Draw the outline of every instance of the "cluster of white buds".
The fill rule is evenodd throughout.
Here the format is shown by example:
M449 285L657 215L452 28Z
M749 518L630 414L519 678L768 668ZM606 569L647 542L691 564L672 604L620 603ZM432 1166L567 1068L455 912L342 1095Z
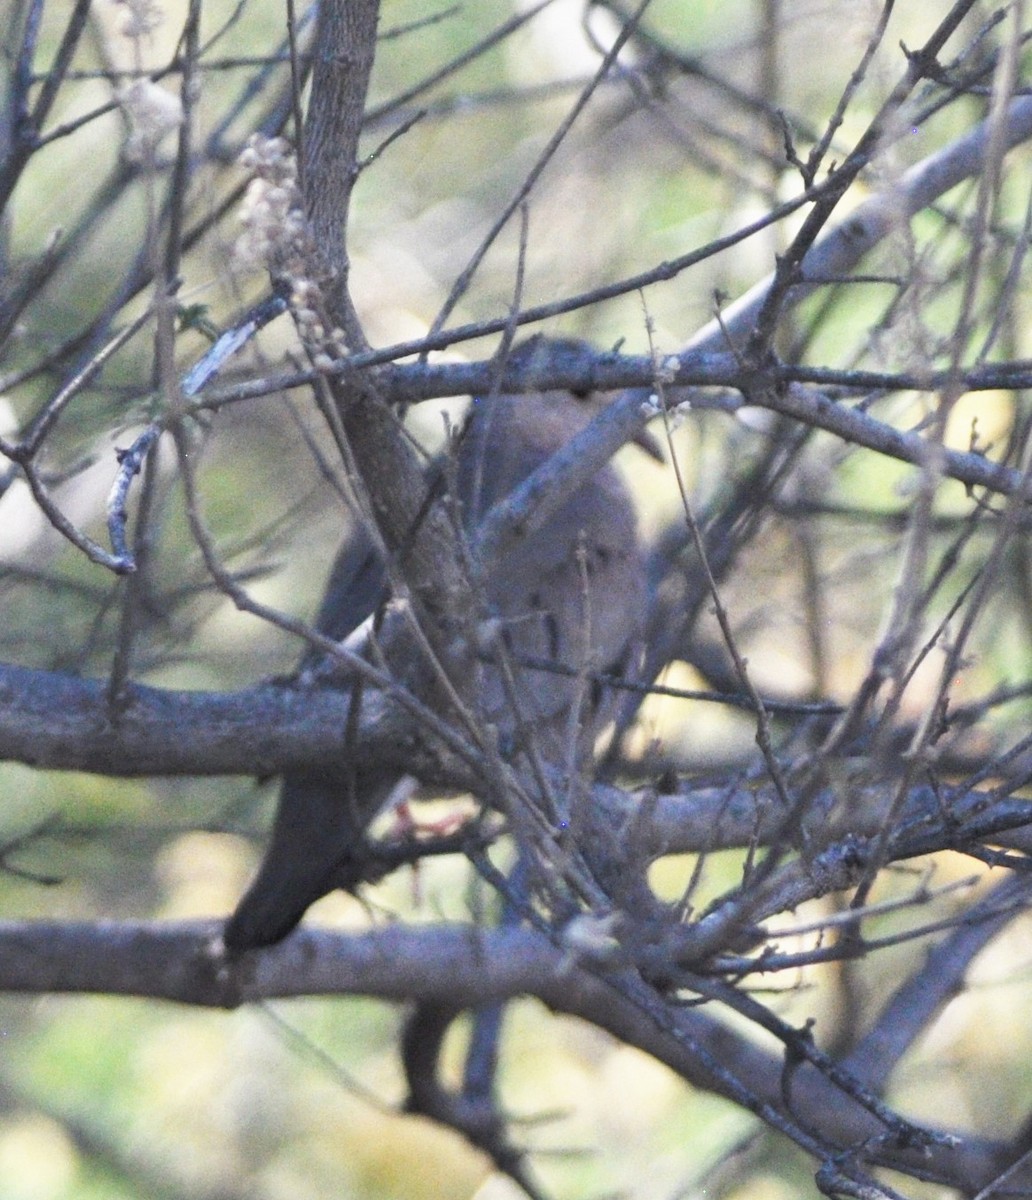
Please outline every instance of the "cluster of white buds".
M134 40L139 39L151 33L163 23L165 16L162 6L153 0L114 0L114 3L126 9L126 16L119 30L126 37Z
M287 139L253 135L240 157L241 165L254 175L244 195L240 219L244 229L235 248L236 261L244 268L263 268L290 286L290 303L300 336L312 355L314 366L327 370L346 353L344 334L339 328L328 328L321 285L311 275L312 265L317 262L303 210L295 154Z
M665 392L665 388L674 384L682 364L677 355L669 355L662 359L654 355L654 379L657 390L641 403L640 408L643 415L649 420L667 412L667 429L672 432L681 426L691 409L691 400L683 400L674 405L669 405Z
M669 355L661 361L657 359L654 369L654 377L659 385L669 385L674 383L681 363L677 355Z
M335 363L346 355L347 349L344 331L337 327L329 329L323 315L325 310L321 288L316 282L308 278L294 278L292 282L290 303L299 335L311 354L313 365L320 371L331 370Z
M305 255L307 236L297 177L297 161L289 142L285 138L253 135L240 156L240 164L253 175L245 192L239 217L244 231L236 243L235 254L242 267L265 268L280 276L291 274L291 266L299 266Z
M130 132L123 152L129 161L139 163L153 163L161 141L182 124L184 115L181 98L149 79L139 78L119 90L117 97L130 122Z

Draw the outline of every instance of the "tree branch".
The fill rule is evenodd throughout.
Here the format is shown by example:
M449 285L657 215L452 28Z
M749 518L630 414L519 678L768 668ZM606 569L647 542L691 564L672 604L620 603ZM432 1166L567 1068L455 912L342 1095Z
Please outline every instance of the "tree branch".
M647 1052L693 1085L721 1094L748 1092L755 1107L782 1114L791 1126L807 1129L806 1142L859 1152L866 1141L873 1160L974 1192L1006 1166L1006 1145L975 1137L922 1145L919 1149L877 1140L884 1131L877 1121L811 1066L800 1066L793 1071L790 1114L785 1108L783 1057L763 1050L700 1008L678 1008L674 1024L665 1028L620 984L620 971L608 976L529 929L495 929L441 925L414 929L396 925L356 935L301 930L276 947L231 964L217 951L218 926L212 923L0 922L0 991L28 994L91 993L161 999L199 1006L229 1008L261 1000L311 996L362 995L388 1001L473 1007L495 1000L532 995L554 1011L574 1015ZM716 1075L705 1063L720 1063Z

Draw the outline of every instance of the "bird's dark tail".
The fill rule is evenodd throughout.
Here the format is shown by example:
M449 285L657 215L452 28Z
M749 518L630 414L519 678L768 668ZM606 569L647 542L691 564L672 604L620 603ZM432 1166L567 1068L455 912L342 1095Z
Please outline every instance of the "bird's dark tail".
M312 903L339 886L340 864L357 837L350 814L346 783L340 775L324 771L293 772L284 777L268 849L257 875L224 927L223 938L227 951L238 952L276 943L292 931Z

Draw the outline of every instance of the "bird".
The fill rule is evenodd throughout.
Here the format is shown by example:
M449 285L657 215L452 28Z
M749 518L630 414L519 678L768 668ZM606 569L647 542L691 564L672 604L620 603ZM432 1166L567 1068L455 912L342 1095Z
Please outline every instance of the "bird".
M616 690L597 681L600 676L634 679L641 665L648 598L644 551L633 498L611 462L594 474L542 524L516 540L483 576L483 601L511 669L507 676L495 660L479 661L473 691L478 717L497 726L504 751L515 757L532 747L539 760L562 766L572 756L583 763L615 709ZM397 777L355 780L342 767L288 771L283 778L269 845L254 879L223 928L223 944L230 955L273 944L291 932L317 898L353 882L348 870L366 828L384 805ZM611 401L606 395L562 390L476 397L454 453L453 470L438 477L452 481L466 531L473 536L489 512L580 431ZM316 622L317 630L338 641L346 638L386 600L386 574L382 558L371 538L359 532L346 541L337 557ZM592 350L588 342L537 334L511 349L505 363L511 368L531 367ZM633 439L652 457L663 460L658 443L646 430ZM587 689L575 669L585 666L594 672ZM568 668L563 674L542 669L551 663Z

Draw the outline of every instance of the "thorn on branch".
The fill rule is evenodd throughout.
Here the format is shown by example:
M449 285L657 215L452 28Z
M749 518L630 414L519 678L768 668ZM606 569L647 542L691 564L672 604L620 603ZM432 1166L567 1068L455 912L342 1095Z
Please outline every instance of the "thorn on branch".
M915 50L910 50L902 40L899 44L904 56L909 64L917 68L921 76L946 86L950 83L946 69L938 61L935 55L927 53L923 48Z
M805 188L808 189L812 187L816 171L814 162L805 163L801 160L795 147L791 129L787 118L783 110L778 109L776 113L777 120L781 130L786 161L798 171L801 177Z

